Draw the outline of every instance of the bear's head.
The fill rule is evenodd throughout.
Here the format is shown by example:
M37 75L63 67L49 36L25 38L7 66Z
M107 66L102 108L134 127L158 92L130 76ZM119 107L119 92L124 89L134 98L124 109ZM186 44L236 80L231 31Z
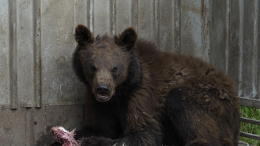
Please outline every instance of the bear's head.
M128 28L123 31L120 35L112 37L106 35L102 36L97 36L95 39L90 31L86 26L82 25L78 25L75 30L75 39L78 44L75 52L73 58L73 67L76 74L89 88L95 97L99 102L105 102L110 100L119 88L123 86L127 86L127 88L131 88L140 81L141 75L140 76L141 71L139 62L136 56L135 49L135 43L137 39L137 34L133 28Z

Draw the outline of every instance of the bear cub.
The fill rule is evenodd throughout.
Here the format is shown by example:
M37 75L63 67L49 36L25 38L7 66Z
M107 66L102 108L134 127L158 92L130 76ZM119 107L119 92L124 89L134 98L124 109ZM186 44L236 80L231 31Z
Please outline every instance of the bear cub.
M211 64L205 62L198 58L190 56L159 51L154 43L146 40L137 38L137 34L133 28L127 28L121 34L110 37L107 35L94 37L90 31L86 26L79 24L75 30L75 38L77 46L73 55L73 68L77 76L86 86L87 94L86 96L85 127L77 132L76 137L80 139L82 146L120 145L131 146L153 146L157 145L194 146L206 146L210 145L219 146L237 146L239 138L240 124L239 100L230 78L219 71Z

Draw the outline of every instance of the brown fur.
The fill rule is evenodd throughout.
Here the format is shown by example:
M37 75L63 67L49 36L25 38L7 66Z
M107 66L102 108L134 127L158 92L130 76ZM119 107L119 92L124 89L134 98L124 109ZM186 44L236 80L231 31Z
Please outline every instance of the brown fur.
M76 28L75 37L78 43L75 58L80 57L81 64L80 69L74 67L77 74L87 85L89 92L87 96L86 111L86 125L93 128L98 127L96 131L101 131L101 135L115 140L111 142L110 140L99 139L100 143L112 144L116 143L121 144L126 143L130 145L156 145L165 142L165 144L174 144L171 142L166 142L167 137L171 137L171 134L166 135L163 129L167 129L163 123L167 121L165 117L169 117L175 133L175 138L178 144L194 145L198 144L203 145L210 145L216 142L216 145L225 145L229 146L236 145L239 138L239 101L231 79L220 71L217 71L213 65L205 62L200 59L195 57L158 51L155 44L145 40L137 40L137 36L133 28L126 29L121 35L111 38L105 35L94 40L89 30L81 25ZM142 74L141 78L134 74L133 83L136 79L136 89L131 89L125 88L127 82L131 82L129 79L129 65L132 60L137 63L131 68ZM109 99L103 100L98 98L96 88L100 84L105 84L111 90L109 94ZM113 132L113 127L117 127L116 122L122 125L122 133ZM89 71L90 65L94 66L93 75ZM90 144L91 138L82 140ZM103 124L107 119L112 121ZM123 136L121 140L117 133ZM84 73L84 77L82 77L81 69ZM180 104L173 106L178 101ZM184 114L175 114L179 112ZM124 93L127 91L131 93Z
M194 107L194 111L188 111L192 117L189 117L190 121L194 121L191 126L195 129L202 139L206 134L211 133L216 139L220 140L222 145L234 145L233 140L238 141L239 139L239 134L234 138L230 131L238 131L239 118L239 114L233 115L233 112L238 113L240 103L237 97L237 93L233 87L233 83L229 77L224 75L221 71L217 71L214 66L203 61L201 59L190 56L169 53L157 51L153 46L155 45L143 40L138 40L136 46L142 46L143 48L137 48L139 59L143 69L147 69L150 74L150 78L154 79L152 84L157 88L153 88L153 92L156 92L157 101L159 101L156 106L165 108L160 104L166 102L161 98L166 96L171 89L179 88L183 90L183 87L187 89L183 100L191 100L188 102L193 102L198 108ZM146 67L148 63L150 67ZM135 101L139 103L143 101ZM207 140L203 139L206 143ZM224 123L226 124L219 124Z

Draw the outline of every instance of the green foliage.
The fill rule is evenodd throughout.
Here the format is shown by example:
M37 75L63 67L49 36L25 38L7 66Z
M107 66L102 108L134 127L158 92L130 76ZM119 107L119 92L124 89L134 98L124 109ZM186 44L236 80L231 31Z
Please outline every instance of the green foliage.
M248 107L241 106L241 109L240 107L242 117L250 118L251 119L260 120L260 109ZM241 122L241 131L253 134L258 135L260 136L260 126L258 125L252 124ZM256 140L248 139L250 138L240 137L240 140L248 143L252 145L260 146L260 141Z

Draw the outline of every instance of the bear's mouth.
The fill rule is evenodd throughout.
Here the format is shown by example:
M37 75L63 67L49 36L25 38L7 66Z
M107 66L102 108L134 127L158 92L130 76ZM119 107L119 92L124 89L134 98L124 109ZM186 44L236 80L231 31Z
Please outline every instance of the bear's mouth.
M105 84L99 84L94 91L96 96L96 99L100 102L105 102L109 100L111 96L109 95L111 95L111 91L109 86Z
M110 96L108 95L103 95L98 93L97 96L97 98L104 101L108 99L109 99Z

